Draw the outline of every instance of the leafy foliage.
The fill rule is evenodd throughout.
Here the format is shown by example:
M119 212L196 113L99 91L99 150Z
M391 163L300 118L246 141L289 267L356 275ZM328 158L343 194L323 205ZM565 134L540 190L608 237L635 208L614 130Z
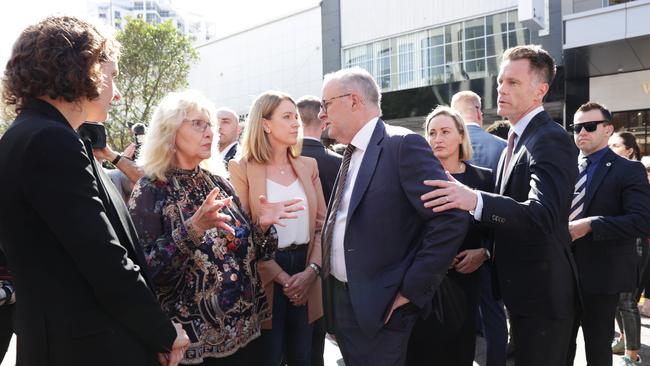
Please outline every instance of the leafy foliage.
M123 31L117 32L116 37L122 45L122 54L119 61L119 75L116 82L118 90L122 93L122 99L114 104L110 113L110 117L106 124L109 142L114 149L121 152L131 141L131 135L129 130L132 125L139 122L148 124L153 110L163 96L170 92L187 87L190 65L198 60L198 54L187 37L178 33L171 21L167 21L160 24L149 24L141 19L128 18Z

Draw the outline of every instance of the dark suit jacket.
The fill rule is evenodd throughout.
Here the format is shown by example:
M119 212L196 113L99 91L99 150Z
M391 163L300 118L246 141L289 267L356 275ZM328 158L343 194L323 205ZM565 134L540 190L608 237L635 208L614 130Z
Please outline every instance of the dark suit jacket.
M577 175L577 148L565 130L544 111L539 113L532 119L515 146L509 169L506 173L505 182L501 186L504 152L501 158L496 179L496 191L502 195L482 192L483 206L481 221L495 229L495 247L493 252L499 286L505 304L512 313L521 316L556 318L565 318L572 315L575 311L577 282L574 263L569 249L571 242L568 226L569 210Z
M365 334L371 337L381 330L398 290L419 308L428 310L433 296L465 236L470 218L465 211L453 210L437 214L423 206L420 196L432 190L422 183L427 179L446 179L445 173L424 138L404 128L388 126L380 119L377 123L359 169L349 204L346 228L344 236L345 260L351 301L360 327Z
M586 192L583 217L596 217L591 221L592 232L574 242L574 253L582 289L587 292L594 293L612 294L631 291L638 287L639 257L636 250L636 237L648 237L650 230L650 189L643 164L620 157L609 149L599 162Z
M224 163L227 169L228 165L228 162L235 157L236 154L239 147L239 143L236 143L236 144L232 146L224 156Z
M342 156L324 147L320 142L309 139L303 139L302 155L316 159L318 167L321 184L326 202L329 202L334 185L342 160Z
M470 163L482 167L488 168L492 170L492 172L496 172L500 156L507 145L506 141L485 131L481 127L474 125L467 125L466 127L469 135L473 151L473 157Z
M175 338L175 331L170 321L163 313L141 274L137 263L142 257L132 225L119 196L105 188L111 187L110 180L98 181L95 175L94 157L88 155L80 138L61 114L49 104L40 100L30 100L0 142L0 236L20 299L17 315L16 331L20 336L17 358L20 365L134 365L153 364L155 353L169 350Z

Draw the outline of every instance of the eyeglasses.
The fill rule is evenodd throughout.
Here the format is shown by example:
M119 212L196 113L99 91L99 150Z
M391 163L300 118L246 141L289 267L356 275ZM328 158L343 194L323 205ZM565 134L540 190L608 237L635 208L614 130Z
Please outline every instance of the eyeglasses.
M321 103L321 110L326 113L327 113L327 109L333 100L345 97L352 95L352 93L348 93L342 95L336 96L326 100L323 100Z
M575 124L572 125L574 132L574 134L578 134L582 131L583 127L587 132L594 132L597 128L598 124L603 123L608 123L611 121L605 120L600 120L598 121L592 121Z
M208 121L200 119L196 119L190 120L185 119L183 122L189 122L192 124L192 128L198 132L204 133L207 128L212 128L212 124Z

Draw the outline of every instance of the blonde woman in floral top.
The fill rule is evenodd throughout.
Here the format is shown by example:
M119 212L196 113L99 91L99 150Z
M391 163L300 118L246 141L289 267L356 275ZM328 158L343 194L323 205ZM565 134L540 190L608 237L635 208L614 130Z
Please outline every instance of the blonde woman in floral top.
M264 197L259 198L263 211L256 225L252 224L248 214L242 210L240 201L228 181L199 167L200 162L209 158L214 136L211 123L215 118L214 107L207 99L195 92L171 93L164 98L153 115L139 161L146 175L136 184L129 203L129 208L144 250L148 273L155 283L155 291L163 309L171 319L183 325L190 338L191 343L181 363L209 365L245 365L257 363L261 356L255 340L260 336L260 323L270 318L270 310L257 269L257 262L269 259L277 247L277 235L274 226L281 219L296 217L293 213L302 209L298 199L269 204Z

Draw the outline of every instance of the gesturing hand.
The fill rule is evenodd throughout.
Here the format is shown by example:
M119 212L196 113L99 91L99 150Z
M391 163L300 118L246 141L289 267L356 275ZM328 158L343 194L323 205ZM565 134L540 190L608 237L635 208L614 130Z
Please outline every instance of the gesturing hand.
M261 195L259 198L260 205L259 216L258 214L260 228L265 232L271 225L278 225L283 227L287 226L279 220L286 219L294 219L298 216L292 213L300 211L305 210L305 207L297 204L302 201L302 198L296 198L289 200L278 202L269 202L265 196Z
M222 208L230 205L232 201L231 197L223 199L217 199L220 192L219 188L215 187L209 194L199 208L190 219L193 226L198 232L199 234L203 234L207 230L215 227L220 228L230 233L234 234L234 230L228 223L232 218L228 215L223 214L219 212Z

